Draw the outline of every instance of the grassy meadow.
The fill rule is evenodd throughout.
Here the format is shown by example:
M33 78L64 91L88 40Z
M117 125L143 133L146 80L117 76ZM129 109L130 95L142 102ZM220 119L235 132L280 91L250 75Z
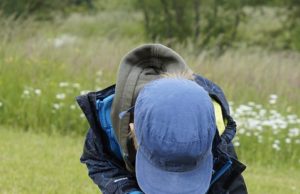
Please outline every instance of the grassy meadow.
M85 132L88 127L86 120L76 104L75 97L86 92L103 89L116 81L116 73L122 56L135 47L145 42L141 14L117 10L108 12L103 11L95 15L86 15L74 14L64 20L59 18L46 22L40 22L29 18L24 21L8 19L0 19L0 164L0 193L96 193L97 188L87 176L87 170L79 162ZM242 42L218 57L210 50L198 52L190 43L173 47L194 71L212 80L222 87L231 105L233 114L238 124L238 132L234 142L242 162L248 165L245 177L250 193L299 193L300 161L300 54L296 52L273 50L266 48L244 45L242 40L253 39L254 42L264 38L262 32L276 28L280 25L273 20L273 12L268 10L263 17L256 12L248 25L241 26L239 37Z
M1 127L0 130L1 151L0 162L0 187L0 194L34 194L51 193L65 194L63 193L86 194L99 193L96 185L88 177L86 167L79 162L80 153L82 149L83 137L73 137L57 135L40 134L36 134L29 132L23 132L19 130ZM249 193L254 193L299 194L299 186L298 181L300 178L300 174L296 171L292 169L280 168L266 168L259 165L253 164L248 166L249 169L244 173L244 177L247 183Z

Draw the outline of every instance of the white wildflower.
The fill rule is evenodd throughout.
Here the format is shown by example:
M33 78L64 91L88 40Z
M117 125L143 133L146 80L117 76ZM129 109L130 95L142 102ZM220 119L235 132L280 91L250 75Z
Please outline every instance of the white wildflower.
M280 141L276 139L275 141L274 139L274 144L280 144Z
M0 100L0 108L1 106L2 108L3 104Z
M61 105L60 104L54 103L53 106L53 108L57 110L61 108Z
M59 87L68 87L69 85L69 83L67 82L60 82L59 85Z
M34 90L31 88L27 88L27 86L25 90L24 88L22 95L21 94L21 98L29 98L31 96L31 92Z
M300 135L300 130L297 128L291 128L290 130L289 128L288 136L291 137L296 137Z
M235 147L239 147L240 145L241 144L237 141L235 141L234 144Z
M262 126L258 125L260 126L257 126L257 130L260 131L264 130L263 129Z
M84 118L85 116L82 112L80 115L80 118Z
M291 139L290 138L286 138L285 141L288 145L289 144L291 143Z
M81 92L80 90L80 95L82 95L86 94L90 92L89 90L82 90Z
M22 94L21 97L24 98L28 98L30 95L30 91L27 89L25 89Z
M291 114L287 115L287 117L288 120L293 120L297 119L297 115L295 114Z
M76 107L75 105L71 105L70 108L71 109L73 110L77 108Z
M248 104L250 106L255 106L255 103L251 101L249 101Z
M245 129L244 128L240 128L239 130L238 128L238 133L240 134L244 134L245 133Z
M290 115L289 115L286 117L288 122L288 123L292 124L296 124L298 119L297 115L293 114Z
M72 86L74 88L80 88L80 84L78 83L73 83Z
M96 75L100 77L103 75L103 72L100 70L96 72Z
M41 94L41 90L39 89L35 89L34 91L37 96L40 96Z
M277 151L281 150L280 149L280 146L277 144L273 144L272 147L274 149Z
M271 99L270 101L269 99L269 103L272 104L276 104L276 100Z
M259 112L260 117L261 116L266 116L264 115L268 112L264 109L261 109Z
M62 35L54 39L53 43L54 45L54 47L58 48L66 44L70 44L75 42L77 38L74 36L66 34L65 34L63 35Z
M269 111L270 113L273 117L277 117L280 116L280 113L277 113L279 112L273 109L272 109Z
M62 100L66 98L66 95L63 93L58 93L60 94L56 94L56 98L60 100Z
M262 105L258 104L256 104L255 107L257 109L262 109Z
M279 97L275 94L271 94L269 97L271 98L269 99L275 99L275 100Z
M236 114L239 115L243 115L247 113L252 111L252 107L245 105L240 105L236 110Z
M26 89L23 91L24 96L25 95L29 95L30 93L30 91Z
M248 119L248 127L251 129L255 129L260 123L260 121L255 119L249 118Z

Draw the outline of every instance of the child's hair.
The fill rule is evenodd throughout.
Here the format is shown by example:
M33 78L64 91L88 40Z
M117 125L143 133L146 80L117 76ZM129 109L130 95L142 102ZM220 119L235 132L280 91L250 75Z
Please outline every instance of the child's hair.
M135 129L133 123L128 124L130 125L129 130L130 128L130 132L128 133L128 137L133 140L133 143L136 150L137 150L138 146L138 145L135 133Z
M190 80L194 80L194 76L192 71L191 70L187 70L187 71L176 72L170 73L164 73L161 75L163 79L164 78L181 78Z

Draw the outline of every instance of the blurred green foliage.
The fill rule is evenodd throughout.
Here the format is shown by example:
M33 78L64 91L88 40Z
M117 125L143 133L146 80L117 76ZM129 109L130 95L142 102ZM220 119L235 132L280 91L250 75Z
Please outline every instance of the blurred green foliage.
M49 19L52 15L52 13L62 13L64 14L68 12L77 11L84 11L90 9L90 10L94 8L92 0L1 0L0 3L0 10L4 16L13 16L16 18L22 17L26 17L30 15L34 15L38 17L36 18L43 19Z
M281 23L281 27L266 31L263 40L255 43L266 47L270 46L270 42L275 42L275 44L271 43L272 48L300 50L300 32L299 28L300 20L300 1L296 0L289 0L285 1L279 0L247 0L243 1L239 0L189 0L185 1L175 0L139 0L135 2L136 8L142 12L144 16L144 23L146 35L149 40L163 42L168 45L180 42L182 43L191 42L196 46L197 50L209 49L213 48L221 52L237 43L240 37L238 32L241 25L247 22L252 13L246 13L246 10L251 7L251 10L258 10L264 13L264 8L271 7L277 10L276 17ZM244 35L240 33L241 37ZM252 36L256 36L254 33Z
M263 12L265 7L271 7L276 10L276 19L281 21L280 26L264 32L263 38L258 41L246 43L279 49L290 49L300 51L300 0L188 0L184 1L180 0L130 0L126 1L116 0L0 0L0 14L4 16L13 16L13 18L26 18L29 16L44 20L59 16L66 16L73 12L88 13L100 13L104 11L126 10L130 14L140 13L143 16L144 30L138 32L144 33L147 40L158 41L167 45L192 43L197 51L207 49L212 49L223 52L228 48L239 44L244 35L240 31L241 25L246 24L248 19L254 14L247 14L247 9L256 10ZM132 31L129 27L127 30ZM251 35L256 37L256 34Z
M175 0L170 1L164 0L145 0L141 1L136 1L136 7L143 12L145 23L145 30L147 37L154 41L165 41L169 45L175 42L181 42L185 43L192 40L196 46L202 48L216 46L222 50L226 47L231 45L231 43L236 37L237 33L237 29L244 16L241 1L237 0L226 1L206 0L189 0L185 1Z

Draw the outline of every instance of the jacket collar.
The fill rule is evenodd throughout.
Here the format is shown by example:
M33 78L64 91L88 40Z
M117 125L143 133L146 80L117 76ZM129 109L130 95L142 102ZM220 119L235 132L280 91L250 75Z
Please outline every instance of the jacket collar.
M102 129L99 119L97 115L96 106L96 100L99 99L103 99L108 96L114 93L115 91L115 85L112 85L100 91L94 92L90 92L86 94L76 97L77 102L85 115L90 126L96 136L104 142L105 142L104 145L107 145L108 141L109 141L107 136L103 133L101 133Z

